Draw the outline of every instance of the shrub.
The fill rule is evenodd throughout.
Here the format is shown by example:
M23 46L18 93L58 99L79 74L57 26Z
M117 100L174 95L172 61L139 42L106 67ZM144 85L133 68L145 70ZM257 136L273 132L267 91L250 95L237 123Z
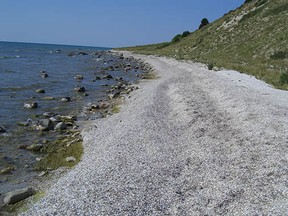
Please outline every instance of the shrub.
M286 72L285 72L281 74L279 78L279 82L281 85L288 84L288 73Z
M245 0L244 4L254 1L252 0Z
M172 43L176 43L180 41L182 37L182 35L180 34L178 34L174 37L173 38L171 41Z
M214 63L210 62L207 63L208 70L213 70L214 66Z
M270 58L275 60L280 59L284 59L288 57L288 52L286 51L278 51L276 52L270 56Z
M186 37L191 34L190 33L189 31L184 31L182 34L182 38Z
M209 24L209 22L207 18L203 18L201 21L201 25L200 23L199 28L200 29Z

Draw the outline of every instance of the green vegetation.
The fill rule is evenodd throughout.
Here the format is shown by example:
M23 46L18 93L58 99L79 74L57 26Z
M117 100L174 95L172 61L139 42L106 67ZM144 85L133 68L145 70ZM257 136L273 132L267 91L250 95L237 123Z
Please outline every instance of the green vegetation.
M178 34L174 37L173 38L171 41L171 43L176 43L180 41L182 39L188 36L189 36L190 32L189 31L185 31L181 34Z
M207 18L203 18L201 21L201 25L200 23L199 28L200 29L204 27L209 24L209 22Z
M184 38L181 36L177 42L170 42L136 47L122 48L123 49L145 54L151 54L171 57L183 60L191 60L204 63L213 62L213 67L231 69L252 75L280 89L288 89L287 75L288 71L288 30L287 26L288 20L288 4L286 0L251 0L242 5L241 7L226 14L221 18L200 29L193 32Z
M56 140L53 141L43 148L43 152L47 153L47 155L41 160L36 163L35 168L36 170L40 171L44 170L56 169L63 166L67 167L71 167L77 164L80 160L83 153L82 139L79 132L75 132L74 134L69 134L61 137ZM66 158L71 156L75 158L77 160L73 161L66 161Z

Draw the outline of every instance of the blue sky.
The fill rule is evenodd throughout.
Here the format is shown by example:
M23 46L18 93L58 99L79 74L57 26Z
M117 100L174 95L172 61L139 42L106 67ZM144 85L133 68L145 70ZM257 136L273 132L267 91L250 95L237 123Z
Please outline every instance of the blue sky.
M137 45L155 43L169 41L177 34L187 30L192 31L197 29L202 18L206 17L210 21L220 18L227 12L240 6L245 0L136 0L1 0L0 5L0 41L11 41L62 44L81 45L109 47L116 47Z

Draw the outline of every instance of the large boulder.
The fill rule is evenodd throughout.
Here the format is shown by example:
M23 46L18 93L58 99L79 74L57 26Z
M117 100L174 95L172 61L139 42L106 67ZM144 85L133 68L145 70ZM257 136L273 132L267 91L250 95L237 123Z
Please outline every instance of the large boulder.
M34 195L35 192L33 188L22 188L24 189L20 189L6 193L4 200L4 202L7 206L8 205L14 204L31 196Z

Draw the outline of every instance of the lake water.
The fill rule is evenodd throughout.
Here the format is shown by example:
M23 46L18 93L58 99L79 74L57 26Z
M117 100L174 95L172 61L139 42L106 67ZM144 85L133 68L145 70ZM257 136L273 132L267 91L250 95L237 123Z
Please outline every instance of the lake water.
M8 166L14 166L16 169L10 174L0 175L0 194L4 193L37 174L33 171L33 167L37 154L29 151L18 149L19 145L34 143L39 138L39 134L32 129L28 129L16 124L31 119L38 115L42 115L45 112L52 112L64 115L76 115L84 120L87 116L83 114L83 108L88 104L107 99L107 92L111 87L119 82L119 79L106 79L96 80L95 77L102 77L108 74L122 79L128 82L137 82L139 74L143 72L137 65L142 63L136 61L128 64L134 64L128 70L120 66L130 61L108 52L109 48L87 47L56 45L22 43L0 42L0 126L4 126L6 133L0 133L0 170ZM38 102L38 109L27 109L23 108L24 102ZM82 93L78 93L72 90L77 86L84 86L86 90L86 96ZM66 103L60 101L62 97L67 97L71 98L72 102ZM80 81L73 78L79 73L85 78ZM36 89L45 89L45 94L36 93ZM43 70L49 75L46 79L42 77ZM45 97L53 97L53 100L46 100ZM89 118L94 118L90 114Z

